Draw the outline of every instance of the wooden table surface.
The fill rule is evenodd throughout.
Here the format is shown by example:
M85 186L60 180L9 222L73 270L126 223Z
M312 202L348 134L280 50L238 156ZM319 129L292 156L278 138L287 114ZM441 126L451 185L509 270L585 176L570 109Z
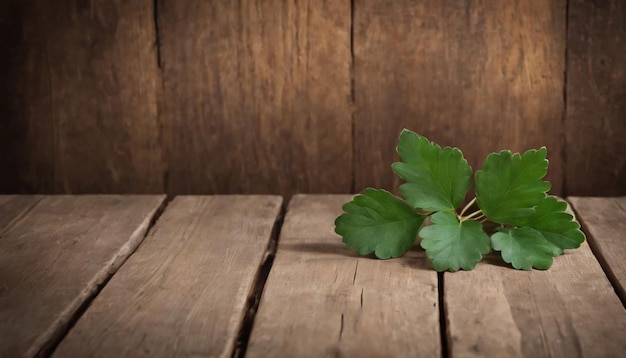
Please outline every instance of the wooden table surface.
M544 357L626 357L626 198L568 198L589 239L581 248L557 257L551 270L516 271L502 264L497 256L490 256L471 271L437 274L423 252L418 246L402 258L383 261L359 256L345 248L334 230L334 220L351 195L297 195L287 204L279 196L178 196L168 203L163 195L4 196L0 196L0 357L41 356L66 357Z

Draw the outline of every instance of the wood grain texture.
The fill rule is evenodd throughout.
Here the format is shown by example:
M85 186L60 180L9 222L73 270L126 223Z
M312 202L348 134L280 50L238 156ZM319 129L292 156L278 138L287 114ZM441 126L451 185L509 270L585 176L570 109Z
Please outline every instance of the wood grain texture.
M390 168L391 163L399 159L394 151L400 131L404 126L440 144L459 147L474 169L479 169L488 152L504 149L519 151L546 146L550 163L548 178L553 184L552 193L560 194L563 171L562 134L566 0L465 1L380 1L354 0L355 106L356 190L371 186L395 190L398 183Z
M622 301L626 303L626 197L605 198L591 197L567 197L588 235L589 242L605 271L611 280Z
M107 278L114 273L142 240L151 220L165 198L161 196L49 196L40 201L30 212L9 230L3 233L0 243L0 357L32 356L49 348L63 333L72 317L86 300L90 299Z
M617 357L626 355L626 312L588 245L584 243L581 247L556 258L552 267L546 271L518 271L504 265L499 256L492 256L478 265L473 271L463 271L444 275L444 290L445 310L448 323L448 341L450 355L456 357Z
M203 193L270 193L286 195L299 192L319 192L338 193L350 191L352 154L351 127L351 108L350 2L337 0L315 1L199 1L158 1L165 102L161 116L163 123L169 169L167 187L168 194Z
M44 196L32 195L0 195L0 237L2 237L3 233L8 230L21 219L23 218L25 214L35 206Z
M568 195L584 195L607 196L626 195L626 158L624 154L624 138L626 138L626 4L619 0L596 1L588 0L570 0L569 5L568 39L567 53L568 57L567 102L565 134L567 153L567 165L565 170L567 191Z
M260 266L265 258L273 227L279 215L282 199L275 196L245 196L179 197L172 201L152 231L137 251L110 281L55 352L55 357L137 357L141 356L160 357L230 357L244 316L244 308Z
M155 49L155 27L153 23L153 0L134 1L115 0L111 1L75 1L63 2L31 1L14 5L13 13L21 17L13 26L19 26L20 42L14 49L18 63L13 63L12 70L16 73L7 85L12 103L8 126L11 130L3 155L13 171L10 176L15 178L11 192L80 193L163 192L163 171L157 119L157 100L160 82Z
M297 195L291 200L281 232L277 254L265 287L247 350L246 357L438 357L441 353L439 332L437 274L431 270L423 251L413 250L401 258L385 261L359 256L345 248L340 237L333 232L333 220L340 214L342 204L352 199L347 195Z

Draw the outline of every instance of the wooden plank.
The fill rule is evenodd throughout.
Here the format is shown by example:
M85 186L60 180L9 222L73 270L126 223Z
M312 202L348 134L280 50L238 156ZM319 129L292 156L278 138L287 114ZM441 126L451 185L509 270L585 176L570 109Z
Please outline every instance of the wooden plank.
M626 197L605 198L593 197L569 197L568 200L572 205L585 230L588 234L589 243L622 300L626 305Z
M246 353L246 357L318 357L322 356L345 357L403 357L437 357L441 355L439 324L437 277L422 251L413 250L402 258L384 261L365 257L357 257L355 253L347 250L334 230L333 223L343 204L352 198L346 195L296 195L291 201L280 236L278 251L264 290Z
M426 136L439 144L460 147L473 169L479 169L488 152L504 149L519 151L546 146L550 163L548 178L553 184L552 192L558 194L562 191L563 159L562 135L566 0L462 1L386 1L354 0L355 106L356 190L369 186L394 190L399 182L390 169L391 162L398 160L395 149L400 131L405 127Z
M569 5L567 52L567 101L565 129L565 142L567 153L567 159L565 171L567 191L568 195L603 196L626 195L626 158L624 154L624 140L626 133L626 4L618 0L602 1L580 0L570 0Z
M48 196L41 201L22 219L2 236L0 243L0 356L6 357L29 356L47 352L60 338L81 306L95 295L100 287L119 267L141 242L152 219L165 198L164 196Z
M21 16L12 23L11 33L16 34L18 43L11 49L16 59L11 63L9 83L3 84L11 101L7 121L11 130L2 133L3 152L10 169L7 173L5 192L88 193L124 192L141 193L159 193L163 191L163 170L157 116L157 99L161 85L154 42L156 38L152 0L131 1L116 0L112 1L87 1L54 3L45 1L23 2L9 1L12 5L10 16Z
M9 229L15 222L19 220L43 198L43 196L37 195L0 195L0 235L2 235L4 231Z
M265 1L224 1L202 2L186 1L157 1L162 48L161 54L164 80L164 102L161 114L169 173L167 188L168 194L270 193L288 196L296 192L346 193L350 191L352 154L351 114L350 2L337 0L318 1L314 0L296 1L269 0Z
M247 300L260 267L266 257L272 231L280 211L282 199L276 196L192 196L175 198L158 221L151 234L108 284L55 352L56 357L86 357L90 356L125 357L147 356L154 357L230 357L234 349L239 328L243 321Z
M511 268L502 261L498 254L492 254L483 262L478 264L475 270L444 274L444 301L447 323L447 341L450 355L456 357L618 357L626 355L626 312L586 241L579 249L566 251L564 255L557 257L549 270L518 271Z

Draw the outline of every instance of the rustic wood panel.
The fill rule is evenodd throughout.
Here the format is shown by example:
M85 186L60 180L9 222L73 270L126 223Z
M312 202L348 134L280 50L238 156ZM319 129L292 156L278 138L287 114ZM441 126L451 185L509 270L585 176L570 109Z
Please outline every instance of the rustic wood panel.
M163 123L169 169L167 187L168 193L275 193L287 195L297 192L350 192L352 147L351 132L350 2L337 0L317 1L220 1L204 2L182 1L157 1L159 18L165 103L161 115Z
M153 21L153 1L115 1L79 1L51 2L45 1L13 2L12 14L22 17L11 25L14 33L20 35L13 49L15 57L10 70L15 73L5 85L11 102L8 124L7 142L2 153L11 170L12 192L61 192L66 193L105 192L163 192L163 171L157 119L157 97L159 93L160 81L155 48L155 27Z
M400 131L405 127L415 131L442 145L456 146L462 150L473 168L479 169L488 152L504 149L519 151L546 146L550 163L548 178L553 184L552 193L560 194L562 189L563 161L562 133L566 4L566 0L464 1L380 1L354 0L355 106L356 190L369 186L395 189L398 183L389 166L397 158L394 151Z
M246 301L251 292L257 273L266 256L272 230L280 211L282 198L274 196L229 196L199 197L175 197L156 224L152 233L112 279L55 352L56 357L87 357L91 356L122 357L148 356L153 357L230 357L234 349L237 334L244 317Z
M440 357L441 353L439 332L437 274L432 270L423 252L414 250L401 258L385 261L364 257L357 257L355 253L347 250L338 235L333 232L335 217L341 213L341 205L352 198L346 195L296 195L290 203L280 237L278 251L264 290L247 350L246 357L337 357L382 356L395 357L408 356Z
M555 259L553 266L547 271L520 271L512 269L495 256L478 265L475 270L444 274L444 295L446 316L448 321L448 343L450 355L457 357L616 357L626 355L626 312L586 242L581 247Z
M0 2L0 128L0 167L4 169L0 182L1 193L66 192L126 192L219 193L257 192L290 194L297 192L346 192L372 186L394 189L398 183L390 169L399 130L405 126L442 144L461 147L476 170L487 152L504 148L520 150L547 145L554 193L574 195L626 195L626 160L621 152L626 130L626 51L626 5L619 1L566 0L498 1L354 1L354 59L351 55L351 10L349 1L217 1L201 3L190 1L99 1L59 2L4 0ZM356 110L352 136L350 120L353 106ZM563 118L563 86L567 105ZM158 59L166 76L162 79Z
M3 234L3 232L7 230L18 221L23 218L25 214L43 198L42 196L20 195L0 195L0 238Z
M567 88L567 113L565 135L567 154L567 165L565 170L567 191L568 195L626 195L626 156L624 156L624 146L626 135L626 3L618 0L601 1L581 0L569 0Z
M622 300L626 303L626 197L606 198L578 197L568 197L582 224L584 229L589 235L588 240L605 271L613 283Z
M51 196L43 199L22 219L3 234L0 243L0 357L34 356L39 352L46 352L61 336L77 310L97 292L99 286L116 271L142 240L153 216L164 200L164 196Z

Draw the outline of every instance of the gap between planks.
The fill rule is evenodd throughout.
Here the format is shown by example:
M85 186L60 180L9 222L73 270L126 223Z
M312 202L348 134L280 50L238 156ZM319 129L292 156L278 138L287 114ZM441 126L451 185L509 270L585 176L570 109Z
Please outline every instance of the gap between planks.
M555 258L553 266L548 270L517 271L503 264L499 255L490 254L471 271L461 271L445 275L444 297L448 348L451 356L495 356L499 357L540 356L622 356L626 351L626 345L622 338L626 330L626 313L597 259L585 241L579 249L569 250L563 255Z
M11 215L12 208L7 209L8 212L0 211L0 238L5 233L10 231L15 226L28 215L28 214L40 201L44 199L43 195L28 196L18 195L10 195L0 197L0 205L7 205L14 201L16 206L20 207L19 211L15 216Z
M9 355L46 356L63 337L79 311L96 294L101 284L120 267L124 260L141 241L152 217L163 202L164 196L155 195L138 197L126 197L118 195L93 195L87 196L54 195L50 196L16 196L0 197L0 210L8 214L4 221L0 252L0 270L3 276L0 288L0 314L3 318L0 327L0 356ZM101 230L111 224L116 224L109 232Z
M76 325L55 351L54 356L123 355L128 356L149 354L153 356L202 355L229 357L233 355L239 337L245 337L246 309L250 312L249 317L253 317L254 309L255 286L262 288L259 271L263 265L271 263L270 251L273 245L270 240L280 227L277 223L283 202L278 196L241 195L217 196L178 196L168 207L142 244L110 281Z
M38 357L50 357L59 345L65 338L87 310L102 290L114 275L124 264L128 259L134 253L144 240L150 233L155 224L167 207L172 198L165 196L161 203L152 216L145 218L148 222L145 229L141 223L136 230L131 235L131 237L140 237L139 241L132 245L133 240L129 241L121 250L128 250L128 254L124 257L115 268L110 267L106 275L100 283L95 283L94 288L73 313L67 312L70 317L65 326L61 328L59 335L42 347L36 355Z
M318 356L441 356L437 283L437 274L428 267L423 253L413 250L402 258L386 261L363 257L347 249L333 229L333 221L341 212L341 205L351 199L353 195L295 195L289 204L281 234L275 261L262 296L246 353L248 357L285 356L311 357ZM394 287L410 288L395 291Z
M624 307L626 309L626 270L623 262L626 251L626 245L620 245L626 237L624 229L626 217L626 197L568 197L567 199L576 214L581 225L581 229L585 232L590 248Z
M237 338L231 357L245 357L248 344L264 288L275 258L280 234L286 213L285 201L281 205L280 212L274 224L266 250L263 262L259 269L255 278L253 288L246 301L245 314L238 333Z

